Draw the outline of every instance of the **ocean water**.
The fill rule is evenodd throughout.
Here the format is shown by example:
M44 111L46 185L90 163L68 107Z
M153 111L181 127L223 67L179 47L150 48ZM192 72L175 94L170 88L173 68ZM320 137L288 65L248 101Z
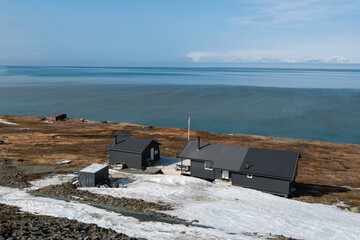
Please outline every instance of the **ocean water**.
M57 113L67 113L70 118L78 118L83 117L90 120L139 123L163 127L172 127L187 128L187 116L191 116L191 129L222 133L235 133L317 140L333 142L360 144L360 67L356 65L316 65L312 66L290 65L267 66L217 67L190 68L186 67L125 67L121 68L111 67L0 67L0 115L16 115L45 116Z

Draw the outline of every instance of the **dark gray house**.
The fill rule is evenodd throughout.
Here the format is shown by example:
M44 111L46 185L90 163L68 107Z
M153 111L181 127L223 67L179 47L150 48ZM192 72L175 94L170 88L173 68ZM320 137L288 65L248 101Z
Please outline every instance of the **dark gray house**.
M117 136L110 144L107 148L109 151L109 159L110 165L118 164L122 164L129 168L143 169L149 166L153 165L154 161L158 160L160 157L160 151L159 147L160 143L150 139L133 138L125 137L121 137Z
M297 166L300 155L298 152L294 152L274 150L254 148L220 144L201 142L199 137L198 141L188 141L179 154L178 158L191 160L190 175L208 180L225 179L231 181L232 185L240 186L259 190L282 196L288 196L297 174Z
M107 164L91 164L83 169L79 170L78 175L79 186L82 187L95 187L96 185L106 181L109 179L109 169Z

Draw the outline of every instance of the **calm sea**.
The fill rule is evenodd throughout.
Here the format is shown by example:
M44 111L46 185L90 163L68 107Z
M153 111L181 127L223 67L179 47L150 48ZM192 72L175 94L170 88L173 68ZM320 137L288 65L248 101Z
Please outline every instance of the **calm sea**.
M187 116L191 116L191 129L222 133L235 133L317 140L333 142L360 144L360 65L316 65L312 66L290 65L273 65L258 67L213 67L193 68L183 67L22 67L0 66L0 115L16 115L45 116L57 113L67 113L70 118L78 118L83 117L90 120L106 120L116 122L128 122L158 126L187 128Z

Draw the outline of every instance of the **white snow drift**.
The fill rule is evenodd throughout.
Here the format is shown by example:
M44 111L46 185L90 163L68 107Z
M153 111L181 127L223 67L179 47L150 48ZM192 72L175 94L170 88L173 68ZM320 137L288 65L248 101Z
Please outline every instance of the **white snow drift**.
M122 178L127 188L110 189L92 188L83 188L83 190L120 197L136 198L154 202L160 201L175 205L176 209L165 213L189 220L198 220L199 224L211 227L207 228L155 222L140 222L136 219L75 202L68 202L29 195L22 190L0 187L0 202L18 206L24 211L59 217L66 217L88 223L95 223L100 226L110 228L128 235L138 237L144 237L150 239L208 239L212 238L231 239L255 239L250 236L244 235L245 232L257 232L268 237L268 233L303 239L356 239L360 234L360 214L352 213L333 206L318 204L311 204L274 196L253 190L230 186L217 185L202 180L184 176L131 174L111 171L111 174ZM40 183L33 182L38 187L60 181L54 177L49 179L47 184L45 179Z

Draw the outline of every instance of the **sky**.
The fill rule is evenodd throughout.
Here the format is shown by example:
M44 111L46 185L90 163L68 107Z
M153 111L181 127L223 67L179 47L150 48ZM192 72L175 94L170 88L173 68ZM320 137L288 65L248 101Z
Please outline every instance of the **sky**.
M105 1L95 0L61 0L55 1L29 0L0 0L0 65L85 65L104 66L173 65L205 63L280 62L325 62L360 63L360 0L299 0L270 0L194 0L190 1L162 0L109 0Z

